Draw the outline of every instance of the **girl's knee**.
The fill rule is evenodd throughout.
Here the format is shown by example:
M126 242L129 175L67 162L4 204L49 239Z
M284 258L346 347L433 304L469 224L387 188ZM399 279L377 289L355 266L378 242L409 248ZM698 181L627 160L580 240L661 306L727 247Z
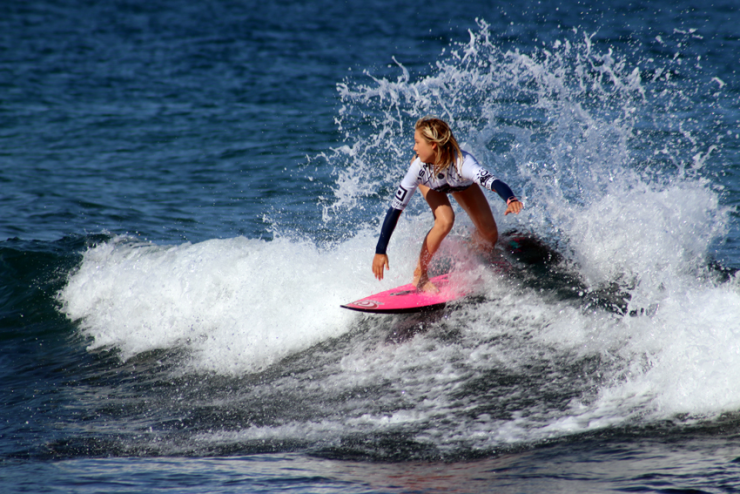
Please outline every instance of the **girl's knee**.
M482 241L489 245L492 248L497 243L498 239L498 234L497 229L493 229L485 230L478 230L477 232L480 239Z
M449 233L452 229L454 225L454 219L455 221L454 213L449 214L435 216L434 227L445 234Z

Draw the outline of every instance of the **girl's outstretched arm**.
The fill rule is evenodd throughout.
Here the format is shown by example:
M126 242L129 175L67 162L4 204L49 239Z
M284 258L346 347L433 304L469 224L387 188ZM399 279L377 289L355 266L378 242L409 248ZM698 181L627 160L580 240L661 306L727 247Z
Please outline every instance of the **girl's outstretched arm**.
M381 231L372 265L372 269L375 276L378 280L383 280L384 269L389 269L389 261L386 252L387 246L391 236L397 224L399 218L402 211L391 207L387 213Z

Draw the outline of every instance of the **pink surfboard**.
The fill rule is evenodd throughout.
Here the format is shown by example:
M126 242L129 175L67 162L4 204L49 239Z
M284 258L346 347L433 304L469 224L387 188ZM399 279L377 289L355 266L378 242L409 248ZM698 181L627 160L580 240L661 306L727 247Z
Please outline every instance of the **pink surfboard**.
M436 310L444 307L446 303L462 298L471 292L471 287L454 283L449 274L445 274L430 279L439 289L439 293L420 292L411 284L400 286L396 288L375 294L368 297L340 306L351 310L382 314L392 314L416 312Z

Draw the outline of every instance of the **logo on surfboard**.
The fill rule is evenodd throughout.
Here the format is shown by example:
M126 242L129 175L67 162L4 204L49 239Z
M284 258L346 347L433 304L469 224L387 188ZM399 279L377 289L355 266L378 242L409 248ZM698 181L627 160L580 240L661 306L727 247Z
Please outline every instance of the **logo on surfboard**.
M349 304L359 308L368 309L377 309L379 306L384 305L382 302L371 300L360 300Z

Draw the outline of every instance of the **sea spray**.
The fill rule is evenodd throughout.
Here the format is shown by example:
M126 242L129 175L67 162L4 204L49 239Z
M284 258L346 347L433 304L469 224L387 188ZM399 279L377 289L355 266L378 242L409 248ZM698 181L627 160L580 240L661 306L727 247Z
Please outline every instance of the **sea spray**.
M578 319L573 345L583 337L603 344L589 347L597 354L605 356L600 404L613 392L625 402L610 413L600 406L583 412L574 407L572 414L595 414L584 423L608 425L649 409L689 413L693 405L671 403L677 395L651 382L652 376L670 376L673 365L683 365L686 373L702 373L689 361L691 341L700 335L695 302L683 308L676 300L718 297L732 300L715 315L722 321L734 320L740 307L733 297L734 288L717 287L707 274L713 248L729 229L729 210L720 206L718 192L708 177L717 172L707 169L707 161L721 153L723 134L711 132L725 122L719 117L707 124L722 86L703 75L699 61L691 59L691 41L702 39L696 31L675 32L671 39L681 50L666 58L645 57L643 47L635 46L632 54L594 45L591 34L574 29L550 45L524 53L494 40L486 23L480 20L477 32L470 31L468 42L451 45L424 75L414 78L397 60L400 76L395 80L377 78L368 73L369 82L346 81L338 86L343 105L337 118L346 142L330 159L338 171L334 200L324 202L324 221L340 225L343 209L355 207L359 198L352 191L363 188L361 203L373 207L379 220L393 190L409 163L414 120L433 113L449 121L458 139L496 174L509 182L528 206L518 218L502 218L494 196L491 201L500 228L528 229L562 250L589 292L616 285L629 296L624 319L591 314ZM422 224L429 213L422 199L415 200L406 214L408 221ZM736 330L714 322L709 326L710 340L723 341ZM698 378L693 386L704 386L706 396L738 395L725 388L718 392L711 383ZM670 319L663 346L651 336ZM536 335L550 342L551 325L547 324ZM709 108L696 108L697 94L704 94ZM735 398L709 401L730 407ZM484 304L475 313L485 320L487 308ZM594 419L602 412L614 420ZM673 339L670 329L686 338ZM612 334L605 340L598 332ZM655 41L664 47L666 38ZM684 309L692 312L676 317Z
M727 211L719 207L717 194L698 173L707 157L720 150L719 141L699 132L686 113L690 98L673 79L682 62L680 57L660 62L593 46L592 35L574 29L550 45L525 54L493 40L489 25L479 19L479 31L469 33L469 41L452 45L424 75L415 80L399 62L400 75L395 81L368 76L372 83L346 82L338 86L343 105L337 122L346 142L330 159L338 171L333 200L324 202L324 218L327 223L345 226L342 217L347 209L370 205L380 219L393 189L409 164L413 121L426 114L436 114L449 121L459 141L497 175L509 182L528 206L519 218L502 218L495 198L490 202L502 226L528 229L571 250L588 284L594 287L615 280L648 277L668 261L646 261L665 258L665 251L683 253L681 270L696 270L706 258L711 245L727 231ZM406 214L427 213L422 199L415 200ZM712 90L697 77L696 90ZM696 33L676 33L682 41Z
M314 242L276 220L272 242L239 238L166 247L115 240L88 250L60 296L65 312L92 341L91 348L116 348L124 359L158 348L185 350L179 371L243 377L250 384L238 392L233 405L250 420L203 429L196 438L205 447L233 443L259 451L309 441L318 452L339 450L385 458L377 438L407 445L407 458L451 458L616 426L711 417L736 409L740 392L728 376L734 373L740 304L736 282L718 283L705 267L714 241L724 235L729 219L706 175L723 149L717 138L706 139L707 128L688 122L701 119L701 108L683 119L692 99L676 81L676 59L646 60L595 45L589 33L568 31L555 43L526 53L495 42L483 20L465 43L451 45L425 74L416 77L398 61L399 77L393 81L368 75L365 84L351 79L339 85L341 104L336 120L344 141L321 156L336 173L332 193L316 199L333 242ZM339 309L339 304L408 282L432 216L419 196L401 218L390 247L391 269L382 283L373 279L369 266L381 217L411 158L413 122L429 112L449 120L460 142L521 196L527 207L518 217L502 216L502 203L491 195L492 208L501 229L517 228L534 234L563 253L563 273L553 274L552 289L528 286L519 276L495 276L464 257L451 267L480 272L483 283L477 294L433 319L416 321L358 315ZM471 224L461 213L455 229L441 249L439 259L459 257ZM614 285L628 297L625 311L587 302L589 293ZM398 328L414 325L409 337L397 338Z

